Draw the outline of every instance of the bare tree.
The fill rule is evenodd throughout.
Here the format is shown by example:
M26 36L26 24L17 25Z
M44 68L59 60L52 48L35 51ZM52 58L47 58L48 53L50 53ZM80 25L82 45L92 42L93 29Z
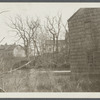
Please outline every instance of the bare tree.
M67 21L64 25L62 22L63 29L64 27L65 39L65 45L66 43L65 47L65 51L66 55L65 53L66 57L66 60L69 60L70 49L69 46L69 33L67 27Z
M58 55L58 41L59 35L61 32L62 23L60 22L62 22L61 18L62 20L62 15L61 14L57 14L59 15L51 18L50 17L46 17L47 21L46 29L48 33L49 32L51 35L52 33L53 41L53 55L54 53L54 49L56 46L56 52Z
M46 51L46 44L45 46L46 41L49 37L47 32L46 31L44 26L42 27L40 27L40 33L38 37L40 50L43 55Z
M14 30L19 38L20 41L20 38L23 42L23 46L22 46L25 51L26 57L29 57L30 51L29 53L30 49L29 51L30 45L34 39L34 36L37 32L39 25L40 25L38 17L36 20L32 19L29 20L28 16L26 19L23 19L19 16L17 16L17 18L16 16L14 20L11 19L10 22L12 23L8 26Z

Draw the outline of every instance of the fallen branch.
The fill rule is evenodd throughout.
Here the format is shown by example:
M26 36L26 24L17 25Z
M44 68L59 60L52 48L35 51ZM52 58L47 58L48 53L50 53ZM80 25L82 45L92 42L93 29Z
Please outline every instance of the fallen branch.
M7 92L5 90L0 87L0 92Z
M32 62L33 61L30 61L25 64L13 70L7 71L1 74L0 75L1 78L3 74L5 74L13 72L22 68L26 66Z

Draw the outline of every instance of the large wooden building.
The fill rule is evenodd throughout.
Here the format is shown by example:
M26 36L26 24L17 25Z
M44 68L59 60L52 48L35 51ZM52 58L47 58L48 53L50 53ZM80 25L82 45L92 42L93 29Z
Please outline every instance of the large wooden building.
M72 73L93 73L97 74L100 73L100 8L80 8L68 21L69 33L70 49L70 61Z

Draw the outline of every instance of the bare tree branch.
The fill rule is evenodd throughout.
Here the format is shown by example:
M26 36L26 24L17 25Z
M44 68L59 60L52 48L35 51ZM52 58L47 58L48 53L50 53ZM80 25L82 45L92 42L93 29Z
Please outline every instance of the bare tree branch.
M0 14L7 12L9 12L9 10L4 10L6 11L1 11Z
M56 52L58 52L58 41L59 35L61 31L61 27L62 29L61 24L62 20L60 19L62 19L62 15L61 14L56 16L55 16L51 18L50 17L46 17L47 23L45 24L47 24L45 28L48 33L52 34L53 40L53 53L54 51L55 41L56 39Z
M20 16L16 16L14 20L11 19L10 22L12 23L8 26L11 28L15 31L18 37L23 41L25 53L28 58L29 56L29 49L33 39L34 37L35 39L34 35L37 34L37 30L39 29L40 24L39 19L34 20L32 19L29 20L28 16L24 21Z
M1 43L5 38L5 36L0 42Z

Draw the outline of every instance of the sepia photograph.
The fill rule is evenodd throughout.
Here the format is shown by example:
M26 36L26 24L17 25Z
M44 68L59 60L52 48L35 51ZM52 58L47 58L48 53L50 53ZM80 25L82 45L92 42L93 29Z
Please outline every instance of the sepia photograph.
M45 93L60 93L69 93L76 92L74 93L89 92L100 92L100 3L42 3L17 3L11 2L13 3L0 3L0 92L3 93L16 93L16 92L20 93L24 92L25 93Z

